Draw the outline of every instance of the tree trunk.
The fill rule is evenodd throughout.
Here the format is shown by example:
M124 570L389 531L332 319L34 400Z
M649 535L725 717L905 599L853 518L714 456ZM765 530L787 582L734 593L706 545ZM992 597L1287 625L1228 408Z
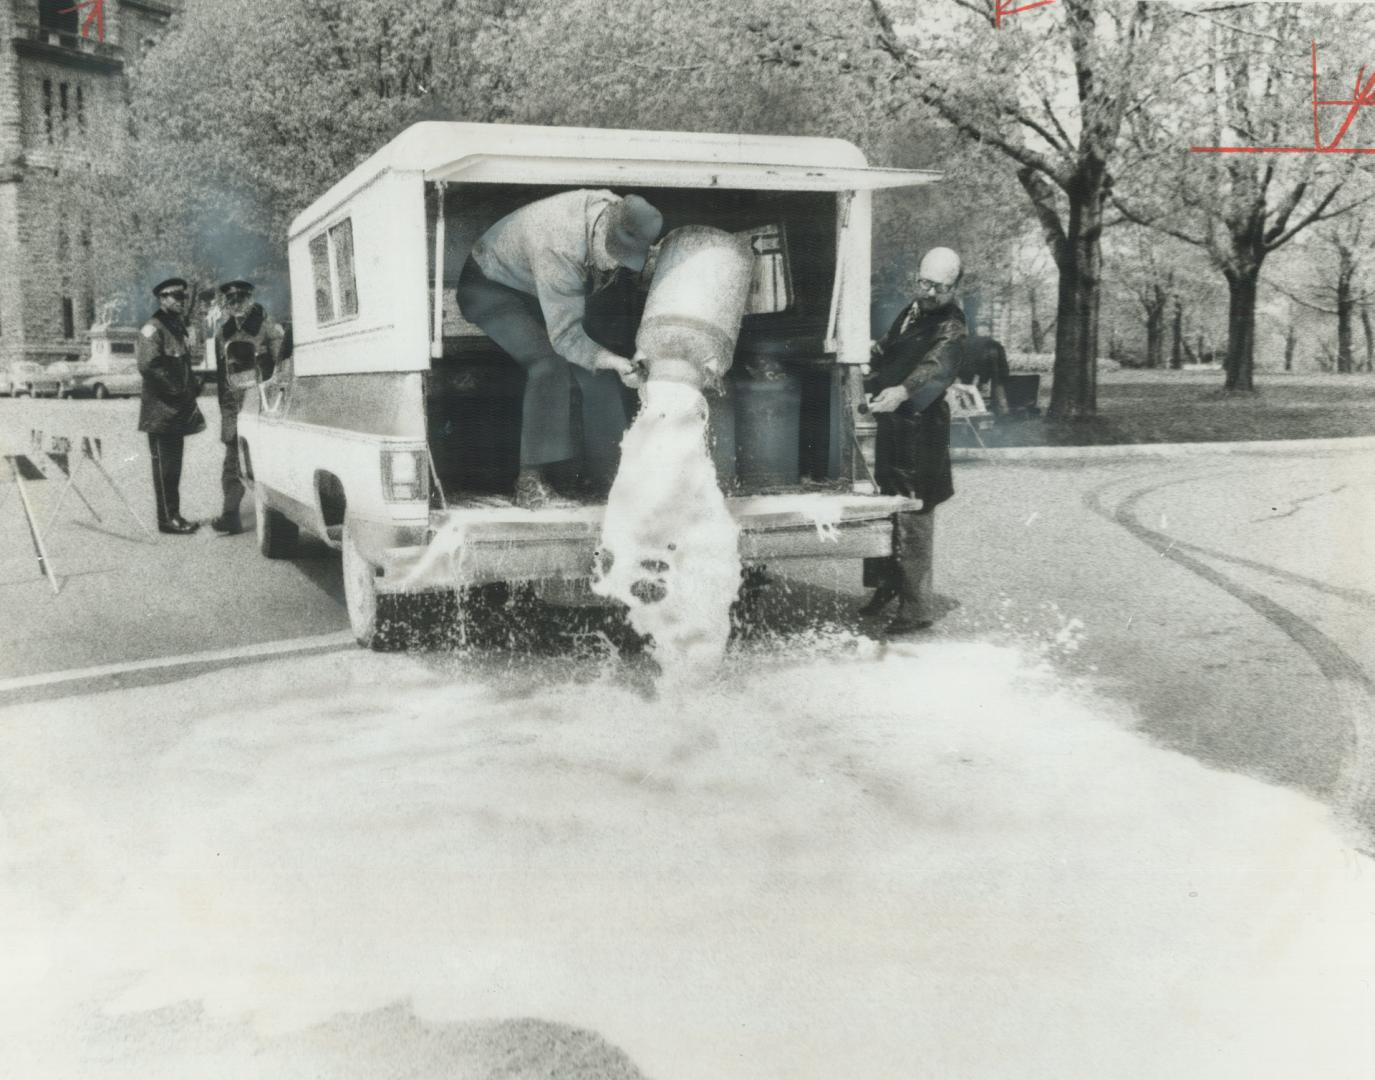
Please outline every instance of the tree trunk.
M1055 355L1049 417L1055 419L1087 419L1096 415L1097 367L1096 360L1100 301L1102 208L1105 197L1105 172L1098 163L1091 162L1068 187L1069 221L1065 236L1056 248L1059 277Z
M1228 391L1245 392L1254 391L1254 352L1256 309L1260 264L1258 260L1241 269L1227 272L1229 303L1228 326L1229 333L1224 388Z
M1182 301L1175 296L1172 326L1172 339L1170 368L1177 370L1182 368L1184 359L1183 317Z
M1355 305L1352 286L1355 270L1352 252L1347 247L1339 247L1339 266L1336 293L1336 307L1338 323L1337 368L1338 373L1350 373L1353 369L1352 353L1353 345L1352 318Z
M1150 300L1144 304L1146 311L1146 367L1153 369L1161 367L1163 362L1164 324L1164 311L1167 298L1158 286L1153 286Z
M1375 371L1375 330L1372 326L1372 321L1368 303L1361 303L1361 315L1365 341L1366 351L1364 370L1368 372Z

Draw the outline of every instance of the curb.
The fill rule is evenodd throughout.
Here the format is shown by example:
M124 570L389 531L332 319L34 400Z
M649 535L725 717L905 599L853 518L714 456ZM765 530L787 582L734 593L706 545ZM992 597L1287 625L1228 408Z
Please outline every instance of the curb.
M1337 438L1231 442L1158 443L1049 447L972 448L950 448L951 461L1002 461L1091 458L1095 459L1169 457L1187 457L1207 455L1285 454L1342 451L1355 452L1375 449L1375 436Z
M241 663L272 659L283 656L332 651L355 647L354 636L346 630L304 637L264 642L251 645L57 671L0 679L0 708L13 704L22 704L32 697L43 698L77 692L94 692L92 688L108 683L108 690L141 684L149 680L164 681L205 670Z

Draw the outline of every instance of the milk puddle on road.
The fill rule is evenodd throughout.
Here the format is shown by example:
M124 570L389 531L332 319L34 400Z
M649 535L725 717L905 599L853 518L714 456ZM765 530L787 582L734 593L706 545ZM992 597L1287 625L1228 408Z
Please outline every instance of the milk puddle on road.
M696 388L679 382L652 380L646 385L643 405L622 444L621 461L607 504L593 590L626 604L633 629L652 638L654 654L666 682L684 684L711 676L722 660L731 631L730 608L740 587L739 532L720 490L707 445L707 404Z
M951 641L885 647L849 632L820 631L732 649L717 680L651 696L626 685L626 666L610 658L599 671L526 657L503 672L480 656L384 657L361 652L309 657L5 713L0 785L0 1074L30 1078L340 1077L640 1075L560 1068L557 1037L535 1030L520 1057L499 1041L477 1067L421 1065L454 1041L478 1054L494 1019L536 1018L596 1033L655 1079L866 1077L1366 1077L1375 1072L1371 865L1338 842L1316 802L1158 749L1128 731L1120 707L1071 689L1013 648Z

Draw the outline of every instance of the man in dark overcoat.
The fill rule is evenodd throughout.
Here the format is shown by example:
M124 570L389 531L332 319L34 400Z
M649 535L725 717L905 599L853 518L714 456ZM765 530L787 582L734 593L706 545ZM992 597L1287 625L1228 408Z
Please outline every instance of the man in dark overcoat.
M237 279L222 284L219 289L226 317L216 330L214 340L217 375L217 390L221 421L220 436L225 448L221 479L223 499L222 513L210 522L217 532L233 534L241 531L240 504L245 492L237 444L237 419L247 390L234 384L241 371L256 379L268 379L281 362L285 336L282 326L268 316L261 304L253 302L254 285L246 280Z
M957 253L947 248L933 248L921 261L916 297L874 346L870 368L864 384L877 425L875 478L882 493L921 499L922 510L895 514L894 553L889 559L866 560L865 583L877 587L862 612L876 615L895 598L900 604L886 632L897 634L928 628L935 620L933 573L935 508L954 494L949 451L950 411L944 395L959 370L967 324L954 295L963 270Z
M193 534L200 525L185 520L180 513L179 489L185 436L203 431L206 425L196 400L201 385L192 368L187 327L183 319L189 288L183 278L169 278L154 286L153 293L158 298L159 308L141 329L136 348L137 366L143 381L138 429L148 435L159 532L177 535Z

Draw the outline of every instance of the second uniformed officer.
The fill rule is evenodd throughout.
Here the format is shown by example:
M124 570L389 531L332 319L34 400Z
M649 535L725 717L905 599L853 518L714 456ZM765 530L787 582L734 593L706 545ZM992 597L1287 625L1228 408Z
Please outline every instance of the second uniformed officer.
M138 429L148 434L158 526L162 533L191 534L200 526L181 518L179 495L184 436L201 432L206 426L196 400L200 384L192 369L187 328L183 319L187 297L187 281L174 277L158 283L152 290L159 301L159 309L142 328L137 344L137 364L142 380L142 395Z
M246 280L239 279L223 283L219 289L227 316L215 333L215 348L222 441L225 445L222 478L223 508L220 515L211 521L212 529L231 534L241 531L240 504L245 491L237 447L237 420L246 391L231 385L231 376L238 370L255 370L257 378L267 379L281 362L285 335L282 326L268 317L262 305L253 301L254 285Z

